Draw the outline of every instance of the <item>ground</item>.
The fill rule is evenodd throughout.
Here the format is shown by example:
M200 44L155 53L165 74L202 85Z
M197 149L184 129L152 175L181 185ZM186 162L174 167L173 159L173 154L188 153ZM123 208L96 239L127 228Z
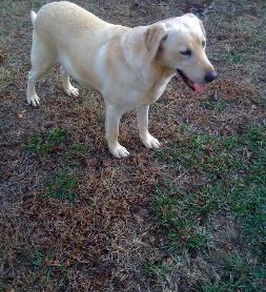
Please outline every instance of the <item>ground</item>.
M220 77L201 94L195 94L187 88L178 77L174 78L159 101L152 106L150 128L152 134L161 140L163 146L157 151L145 149L137 137L135 112L128 113L122 118L121 141L131 152L129 159L117 160L109 155L104 137L104 108L101 96L97 92L80 87L81 96L77 98L67 97L62 88L58 68L52 70L36 87L42 101L39 109L27 106L25 94L27 74L30 68L30 50L32 29L29 16L30 9L37 10L48 1L2 0L0 4L0 133L1 265L0 290L7 291L240 291L262 291L265 281L264 271L265 225L265 124L263 113L265 89L265 1L229 0L149 1L85 0L73 1L108 21L130 26L141 25L191 11L202 18L208 35L207 53L217 70Z

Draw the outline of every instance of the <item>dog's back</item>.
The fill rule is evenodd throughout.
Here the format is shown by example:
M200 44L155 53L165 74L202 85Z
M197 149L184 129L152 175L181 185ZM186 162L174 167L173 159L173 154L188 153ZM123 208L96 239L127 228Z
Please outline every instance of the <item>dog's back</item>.
M94 35L97 34L99 35L98 39L101 39L101 35L104 27L108 27L110 25L93 14L82 8L76 5L65 1L60 2L53 2L43 6L39 11L36 18L33 13L31 15L34 22L34 28L39 37L48 42L54 42L61 45L66 46L68 41L72 42L79 39L81 35L85 33Z

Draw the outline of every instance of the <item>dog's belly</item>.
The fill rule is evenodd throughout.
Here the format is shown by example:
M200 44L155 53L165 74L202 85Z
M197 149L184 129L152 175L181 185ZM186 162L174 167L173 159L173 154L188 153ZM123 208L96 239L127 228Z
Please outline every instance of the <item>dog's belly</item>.
M139 107L152 104L158 100L165 90L166 84L158 88L154 88L153 90L148 89L144 90L139 87L127 86L121 86L121 84L116 87L114 87L102 93L106 103L114 106L121 109L122 112L129 111Z
M76 81L80 83L86 87L92 88L96 90L100 91L100 82L94 70L94 66L93 61L84 63L78 56L69 57L66 53L61 53L59 59L59 63L63 66L70 76L72 76Z

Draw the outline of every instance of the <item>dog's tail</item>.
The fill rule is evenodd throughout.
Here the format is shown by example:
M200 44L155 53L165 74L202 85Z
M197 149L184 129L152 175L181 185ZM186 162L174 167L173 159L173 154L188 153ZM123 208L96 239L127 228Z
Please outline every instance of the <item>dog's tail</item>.
M30 13L32 24L33 26L35 21L35 20L37 16L37 13L33 11L30 12Z

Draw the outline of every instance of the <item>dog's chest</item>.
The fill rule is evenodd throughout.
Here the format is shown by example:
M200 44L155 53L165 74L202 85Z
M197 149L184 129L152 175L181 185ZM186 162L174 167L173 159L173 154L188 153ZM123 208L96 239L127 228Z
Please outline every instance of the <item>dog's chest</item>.
M149 105L153 103L162 95L165 90L165 89L171 78L170 77L161 81L152 83L152 84L145 89L140 95L140 103L144 105Z

